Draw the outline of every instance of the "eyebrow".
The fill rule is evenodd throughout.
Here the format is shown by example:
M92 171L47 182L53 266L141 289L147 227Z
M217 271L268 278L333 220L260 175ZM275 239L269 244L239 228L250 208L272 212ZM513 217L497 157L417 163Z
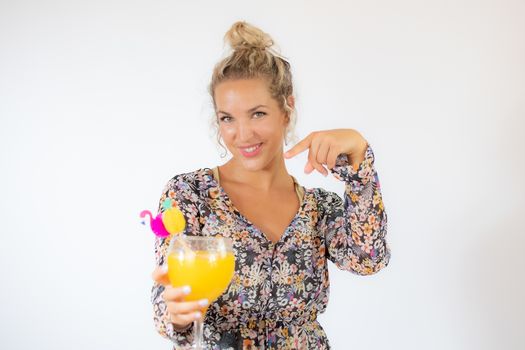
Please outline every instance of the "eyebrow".
M268 107L265 105L258 105L246 111L248 112L252 112L261 107ZM227 112L223 111L219 110L218 112L217 110L217 113L230 114Z

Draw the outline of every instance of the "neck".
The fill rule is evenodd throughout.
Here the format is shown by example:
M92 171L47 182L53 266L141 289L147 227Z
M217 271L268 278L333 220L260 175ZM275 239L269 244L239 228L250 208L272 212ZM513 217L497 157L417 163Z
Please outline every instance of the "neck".
M221 181L225 180L226 181L246 185L254 188L255 189L267 192L277 187L288 187L292 181L292 180L285 166L284 158L281 153L266 167L262 169L254 171L246 169L233 158L223 165L219 167Z

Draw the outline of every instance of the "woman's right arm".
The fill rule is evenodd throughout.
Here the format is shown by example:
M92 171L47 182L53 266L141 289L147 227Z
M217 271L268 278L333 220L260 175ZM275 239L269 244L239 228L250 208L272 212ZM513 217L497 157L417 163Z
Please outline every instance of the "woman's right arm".
M157 267L153 273L153 277L155 280L151 293L151 300L153 307L154 314L153 317L155 327L158 333L164 337L170 339L178 345L182 345L185 343L191 344L192 324L190 321L187 326L180 328L172 323L170 313L168 309L168 304L165 299L165 295L168 291L170 287L167 285L163 284L158 280L164 278L161 274L164 274L161 267Z
M167 281L166 275L162 268L166 265L166 255L170 240L169 237L165 238L155 237L155 248L156 268L153 274L154 282L151 293L151 300L153 307L154 315L153 317L155 326L159 334L175 342L180 346L191 344L192 338L192 322L195 317L195 312L200 308L196 302L182 302L183 295L182 291L171 287ZM163 211L162 203L168 198L173 199L185 217L186 223L185 233L196 235L200 232L199 214L197 203L198 199L197 190L185 175L177 175L168 182L164 189L159 202L158 213ZM174 319L178 324L172 323Z

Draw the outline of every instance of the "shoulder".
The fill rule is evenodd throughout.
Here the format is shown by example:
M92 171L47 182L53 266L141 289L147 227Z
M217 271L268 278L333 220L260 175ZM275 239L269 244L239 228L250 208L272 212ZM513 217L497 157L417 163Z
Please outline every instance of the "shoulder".
M213 178L212 173L210 168L201 168L190 172L175 174L171 179L169 179L165 187L166 190L170 189L173 190L187 190L196 191L208 188L211 184Z
M339 209L343 203L342 199L337 193L330 191L324 189L319 187L311 188L305 189L306 193L310 194L311 202L310 206L312 210L316 210L321 217L328 213L330 213L337 209Z
M323 189L324 188L314 188L310 190L314 195L318 203L318 205L329 206L340 203L341 202L341 198L337 193Z
M189 172L176 174L170 179L169 179L164 187L161 200L168 198L174 199L178 202L180 201L198 203L206 196L210 188L214 186L214 179L210 168L202 168Z
M338 194L334 192L326 190L322 188L314 188L310 189L318 201L326 201L330 202L335 200L337 198L341 199L340 198Z

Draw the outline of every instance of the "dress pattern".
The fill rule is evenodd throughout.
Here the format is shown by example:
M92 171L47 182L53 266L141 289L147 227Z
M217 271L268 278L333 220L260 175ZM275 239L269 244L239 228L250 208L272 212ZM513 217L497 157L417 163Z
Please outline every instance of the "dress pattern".
M345 184L344 200L335 193L319 188L303 189L304 194L298 211L278 242L273 243L235 208L225 192L213 175L212 169L206 168L174 176L167 184L162 193L158 211L162 210L161 203L168 197L176 201L187 221L185 234L207 236L218 234L232 239L236 263L234 277L226 292L210 305L204 321L204 340L212 350L239 349L319 349L330 349L329 342L323 329L317 320L317 314L325 311L329 296L328 259L339 268L360 275L371 275L387 266L390 258L390 250L385 239L387 228L387 217L382 199L379 180L375 169L373 149L368 145L364 158L356 172L350 164L347 154L340 154L331 173ZM161 335L172 340L176 349L189 349L193 338L193 326L184 331L176 331L170 321L162 295L164 287L154 282L151 298L156 329ZM169 238L155 238L156 264L164 265Z

